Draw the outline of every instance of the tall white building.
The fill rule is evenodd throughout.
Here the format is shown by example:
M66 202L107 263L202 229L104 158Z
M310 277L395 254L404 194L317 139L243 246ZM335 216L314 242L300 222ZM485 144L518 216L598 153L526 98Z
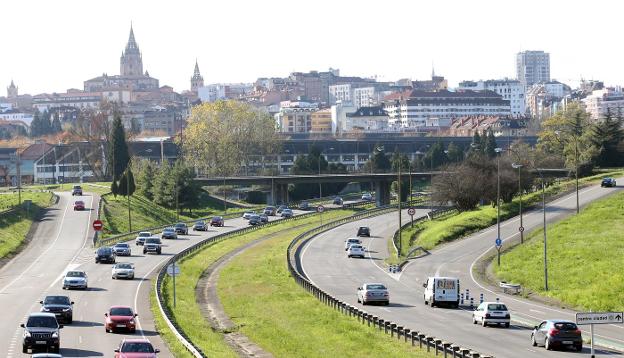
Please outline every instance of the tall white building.
M329 86L329 98L332 105L338 102L347 103L352 103L356 108L365 107L372 107L380 104L383 94L377 91L375 87L371 86L363 87L357 87L351 84L339 84Z
M621 87L616 87L614 88L608 88L593 91L592 94L582 100L585 105L587 111L593 120L597 120L601 118L606 114L608 110L615 116L619 112L624 115L624 92Z
M523 52L519 52L516 57L517 79L526 86L529 86L539 82L550 82L550 58L549 53L545 53L544 51L525 51Z
M510 101L511 114L515 116L521 116L526 113L525 98L526 93L524 85L519 81L505 78L500 80L474 81L464 81L459 84L458 90L468 90L479 91L488 90L496 93L502 96L503 99Z

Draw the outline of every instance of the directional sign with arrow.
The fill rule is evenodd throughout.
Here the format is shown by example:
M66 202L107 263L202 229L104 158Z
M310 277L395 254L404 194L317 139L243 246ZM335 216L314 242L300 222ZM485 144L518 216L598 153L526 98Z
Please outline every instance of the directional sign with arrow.
M623 312L580 312L576 314L576 322L578 325L595 324L606 324L623 323L624 316Z

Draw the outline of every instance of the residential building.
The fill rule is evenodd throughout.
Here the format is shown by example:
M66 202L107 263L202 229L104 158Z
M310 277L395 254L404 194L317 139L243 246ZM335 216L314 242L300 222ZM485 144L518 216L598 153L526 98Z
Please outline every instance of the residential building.
M41 94L33 97L33 107L34 107L41 112L54 108L67 107L72 107L81 109L98 108L100 103L102 100L102 92L68 92L66 93Z
M311 132L316 133L332 133L332 122L331 109L327 108L326 109L322 109L315 111L310 114L311 128Z
M565 103L565 98L571 93L571 87L557 81L549 81L551 82L537 83L527 88L526 99L525 103L526 103L527 110L531 117L541 121L551 116L561 109L562 109Z
M329 101L331 105L335 104L339 101L343 103L352 103L356 108L365 107L370 107L381 104L382 94L378 92L376 87L372 86L364 87L355 87L355 85L349 83L345 84L340 84L329 86Z
M512 115L519 116L525 115L526 111L525 100L525 86L519 81L505 78L500 80L494 80L464 81L459 83L458 91L470 90L475 91L481 91L488 90L499 94L504 100L508 100L510 102L511 112Z
M299 101L285 101L280 104L280 111L274 115L279 132L286 133L307 133L312 131L312 113L318 110L318 104L309 102Z
M433 118L444 119L451 119L464 116L493 115L507 116L511 114L510 101L503 99L501 95L488 90L482 91L469 91L453 92L446 90L431 92L414 90L394 94L386 97L384 107L389 116L389 126L399 130L412 129L424 129L427 125L427 119Z
M218 100L233 99L241 99L253 92L253 85L245 83L238 83L236 84L212 84L198 88L197 90L199 99L203 102L214 102Z
M342 133L346 130L347 126L346 124L347 120L347 115L354 112L358 109L349 102L339 102L332 106L331 107L332 129L332 134L336 135Z
M550 82L550 54L543 51L525 51L523 52L519 52L516 56L516 64L517 78L523 85L528 86L541 82Z
M432 76L431 80L424 80L420 81L420 80L411 81L411 85L412 89L416 90L425 91L433 91L448 90L448 81L442 76L436 76L434 71L432 69Z
M614 115L621 114L619 115L624 115L624 90L620 87L611 87L599 90L594 90L591 95L588 96L582 100L585 105L587 111L593 120L598 120L604 117L609 110Z
M448 131L450 136L463 137L472 137L476 133L482 134L491 129L495 137L508 138L510 142L512 137L514 138L527 136L531 133L528 128L528 123L529 119L525 117L486 116L467 116L454 119Z
M28 128L33 120L33 114L23 111L15 109L10 109L8 110L0 111L0 120L9 122L14 121L24 123Z
M354 112L350 113L346 113L346 120L342 124L341 132L382 132L388 130L388 115L380 105L375 107L360 107Z

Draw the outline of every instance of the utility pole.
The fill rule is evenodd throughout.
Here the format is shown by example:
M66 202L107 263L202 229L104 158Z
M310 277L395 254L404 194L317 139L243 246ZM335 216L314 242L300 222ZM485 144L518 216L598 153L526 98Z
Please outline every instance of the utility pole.
M132 232L131 212L131 208L130 189L130 182L129 178L130 174L130 167L131 161L129 161L126 170L126 191L128 207L129 232Z
M402 256L401 255L402 248L401 231L402 224L401 221L401 158L399 155L398 172L397 190L398 202L398 216L399 220L398 237L398 257Z

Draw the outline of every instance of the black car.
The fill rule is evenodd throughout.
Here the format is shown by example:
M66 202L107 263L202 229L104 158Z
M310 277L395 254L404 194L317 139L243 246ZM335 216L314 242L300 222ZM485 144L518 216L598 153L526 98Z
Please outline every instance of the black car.
M186 224L184 223L178 223L174 225L174 230L176 234L188 235L188 228Z
M364 236L369 237L370 237L370 231L369 227L359 227L358 231L357 232L357 236L360 237Z
M573 347L578 351L582 351L583 343L581 331L574 322L566 320L547 320L542 322L537 326L535 326L531 336L531 341L533 346L543 345L548 350L550 350L567 346Z
M601 182L601 187L615 187L616 185L616 180L612 178L604 178Z
M112 263L114 264L116 260L116 255L112 248L110 247L101 247L95 252L96 254L95 259L95 263Z
M276 211L277 214L281 214L283 210L288 208L288 206L286 205L282 205L278 206L278 207Z
M77 185L74 185L72 189L72 196L79 195L77 196L82 196L83 194L83 192L81 186Z
M334 198L333 203L335 205L343 205L343 199L340 197L338 196Z
M34 350L39 349L49 352L59 353L60 349L60 329L64 327L58 324L58 322L54 314L50 313L31 313L26 323L20 325L24 330L22 346L23 353L27 353L29 348L30 349Z
M69 296L46 296L43 301L40 301L41 306L41 312L52 313L56 316L58 322L72 323L73 319L73 306L74 302L70 300Z

